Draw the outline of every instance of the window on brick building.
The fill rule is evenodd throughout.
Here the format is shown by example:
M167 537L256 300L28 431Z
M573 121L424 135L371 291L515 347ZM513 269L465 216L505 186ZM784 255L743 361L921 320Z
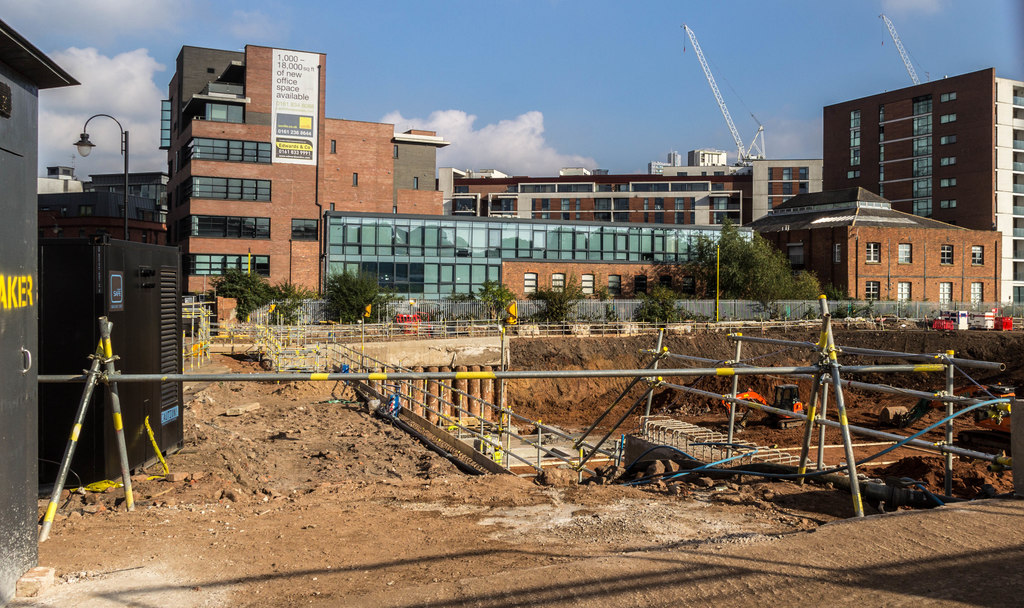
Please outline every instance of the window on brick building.
M971 264L977 266L984 265L984 247L976 245L971 247Z
M841 243L835 243L833 246L833 263L837 264L842 262L842 247Z
M332 139L331 141L330 139L330 153L332 154L336 154L336 140Z
M672 275L659 275L659 284L664 287L671 289L673 284Z
M634 294L647 294L647 275L634 275L634 281L633 290Z
M971 284L970 293L971 303L976 304L980 303L984 301L984 287L983 283L979 282L972 282Z
M880 263L881 242L870 242L866 244L866 252L865 263Z
M358 184L358 173L352 173L352 186L357 188Z
M940 246L940 264L945 265L952 265L953 263L954 249L953 245L945 244Z
M524 293L527 294L536 293L537 289L537 273L524 273Z
M912 263L912 244L908 243L899 243L898 246L898 263L907 264Z
M588 295L594 293L595 278L593 274L583 274L581 278L581 288L583 293Z
M870 300L878 300L880 296L880 281L867 281L865 284L865 299Z
M952 302L952 282L940 282L939 285L939 303L946 304Z
M897 299L901 301L907 301L911 300L912 292L912 284L909 282L898 282L897 287Z
M309 240L313 241L317 240L317 220L313 219L291 219L291 236L292 240Z
M418 190L419 188L419 177L413 177L413 189Z
M553 291L563 291L565 287L565 273L553 273L551 276L551 287Z
M397 145L393 145L393 158L395 159L399 158L399 146Z
M607 287L609 295L614 296L621 296L621 275L611 274L613 275L608 275L608 280Z

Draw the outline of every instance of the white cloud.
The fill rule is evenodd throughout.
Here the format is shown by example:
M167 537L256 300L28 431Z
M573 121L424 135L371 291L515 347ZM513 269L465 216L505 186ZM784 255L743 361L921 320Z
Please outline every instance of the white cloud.
M406 118L396 111L383 116L382 122L395 124L397 133L413 128L434 131L452 144L438 151L438 166L450 166L465 169L481 169L494 168L510 174L543 176L554 175L563 167L580 167L595 168L599 166L593 158L571 154L560 153L544 139L543 113L531 111L512 118L475 128L476 116L460 110L433 111L428 118Z
M932 15L941 12L950 7L950 0L882 0L882 12L890 16L901 15Z
M130 171L166 171L166 153L158 149L160 100L167 94L154 83L154 75L166 68L149 55L147 49L138 49L109 57L92 48L71 48L49 55L82 84L78 86L43 91L40 96L39 133L39 167L68 164L75 150L72 144L76 141L86 120L92 115L101 113L113 116L130 134ZM105 118L97 118L89 123L90 140L97 146L88 158L75 160L78 175L85 179L89 173L115 173L123 170L123 160L120 154L120 133L113 122Z

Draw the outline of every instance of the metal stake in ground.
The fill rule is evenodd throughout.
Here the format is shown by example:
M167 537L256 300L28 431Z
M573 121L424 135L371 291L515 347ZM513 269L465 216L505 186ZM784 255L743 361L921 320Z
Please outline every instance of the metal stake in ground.
M118 448L120 461L126 507L128 511L134 511L134 502L131 481L131 475L126 448L117 382L111 378L116 378L116 372L110 337L113 324L105 317L100 317L99 322L105 367L107 385L111 401L111 407L116 440Z
M819 298L822 312L824 335L824 347L823 351L828 357L831 370L832 383L834 388L838 419L839 419L850 481L850 488L855 517L864 517L863 506L856 469L856 463L853 451L852 442L844 400L842 385L839 373L839 367L833 333L831 325L831 316L829 312L826 297L822 294Z
M70 465L76 449L83 422L92 396L93 390L97 382L101 360L102 344L100 342L95 353L91 355L92 361L77 411L68 442L65 449L49 503L45 512L39 534L39 542L47 541Z
M798 474L803 475L806 473L811 437L813 433L813 428L817 412L822 376L820 372L813 377L812 385L811 398L805 424L803 442L801 448L800 459L798 469ZM805 482L805 477L800 477L799 484L801 485ZM819 460L819 470L821 465Z
M952 350L947 350L945 363L946 365L946 392L951 396L954 392L954 366L952 362L955 352ZM944 484L945 496L952 496L953 455L948 452L945 455L945 467ZM953 420L950 418L945 427L945 439L946 445L952 445L953 441ZM954 406L952 402L946 402L946 416L952 416Z
M729 445L727 452L727 457L731 458L733 454L733 447L736 412L736 403L729 403L729 416L728 437L727 441ZM734 361L726 363L733 366L740 365L741 357L742 341L737 341L736 344ZM731 396L735 399L738 393L738 376L733 375ZM737 333L736 336L742 336L742 333Z
M652 364L652 369L656 370L658 366L661 357L663 340L665 328L659 329L656 347L656 352L660 355L655 358ZM644 418L649 417L652 406L653 392L648 392L646 404L644 412Z

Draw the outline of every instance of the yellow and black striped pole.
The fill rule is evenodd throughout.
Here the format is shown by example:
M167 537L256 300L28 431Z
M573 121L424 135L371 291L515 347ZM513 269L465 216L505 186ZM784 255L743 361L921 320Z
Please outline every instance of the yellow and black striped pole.
M126 507L128 511L134 511L134 502L131 481L131 473L126 448L117 382L113 380L116 373L110 335L113 324L105 317L99 317L100 332L106 375L106 379L111 402L112 417L119 454Z
M76 449L83 422L99 375L99 369L102 357L102 342L92 357L92 363L88 372L86 381L69 438L61 462L57 478L54 485L48 505L43 518L39 535L39 543L47 540L53 522L70 465Z
M825 295L820 295L819 300L821 308L823 333L822 355L827 357L835 396L836 412L839 420L845 454L847 468L850 481L850 489L855 517L864 517L863 504L856 469L856 462L853 450L851 437L840 376L840 368L837 357L838 350L835 344L831 323L831 317Z

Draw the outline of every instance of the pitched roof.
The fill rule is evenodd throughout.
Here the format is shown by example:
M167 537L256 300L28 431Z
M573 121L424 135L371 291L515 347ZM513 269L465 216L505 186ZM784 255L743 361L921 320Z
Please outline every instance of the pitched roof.
M746 224L758 232L772 232L792 230L805 230L846 226L862 226L900 228L916 228L958 230L967 230L955 225L891 209L889 201L862 188L852 188L797 195L774 209L770 214Z

